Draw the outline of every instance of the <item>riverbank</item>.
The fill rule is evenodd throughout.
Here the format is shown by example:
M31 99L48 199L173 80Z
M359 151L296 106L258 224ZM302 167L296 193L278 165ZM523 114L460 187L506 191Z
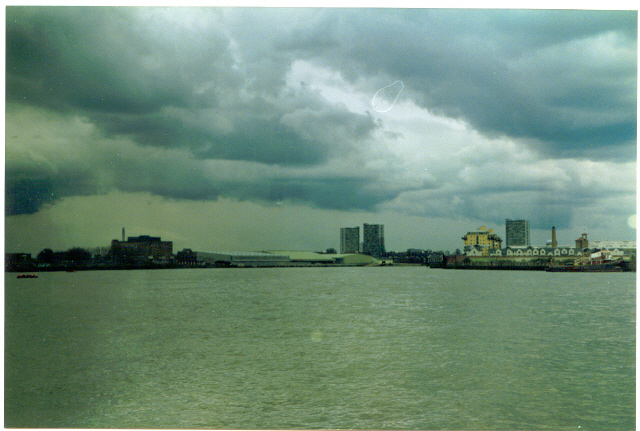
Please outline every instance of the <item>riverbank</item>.
M635 260L626 261L620 260L605 264L584 264L574 265L573 261L547 262L500 261L498 260L484 261L471 260L467 259L459 261L452 259L436 267L446 269L475 270L509 270L532 271L565 272L636 272Z

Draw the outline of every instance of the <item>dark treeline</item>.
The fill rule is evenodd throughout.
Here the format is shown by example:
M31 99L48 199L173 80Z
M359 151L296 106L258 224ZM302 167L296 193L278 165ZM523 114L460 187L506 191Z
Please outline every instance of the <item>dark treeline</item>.
M95 249L90 251L79 247L74 247L64 251L54 251L48 248L43 250L34 258L28 253L11 253L5 255L5 272L65 271L74 270L110 269L171 268L175 267L192 266L195 259L187 259L188 263L184 261L184 252L178 253L175 258L168 261L159 262L154 260L140 259L140 256L114 255L107 249Z

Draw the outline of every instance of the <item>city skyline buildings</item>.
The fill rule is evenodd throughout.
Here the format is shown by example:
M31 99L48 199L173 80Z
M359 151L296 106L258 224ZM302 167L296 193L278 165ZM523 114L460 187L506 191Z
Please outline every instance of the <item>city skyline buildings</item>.
M379 257L385 253L384 225L380 224L365 224L363 226L363 248L362 250L363 254L369 255L375 257Z
M336 246L314 248L305 246L295 247L282 246L278 247L258 247L250 246L241 248L237 247L227 247L208 244L204 246L200 246L195 243L178 242L177 249L214 250L229 252L258 252L262 250L271 250L276 249L283 250L316 251L322 253ZM27 253L34 256L45 249L50 249L57 251L78 247L83 249L94 250L101 249L100 254L109 248L104 243L92 245L68 243L63 247L58 247L48 244L36 249L14 251L5 248L5 253ZM556 238L556 229L554 225L551 230L551 240L544 236L550 232L539 228L539 233L536 237L541 239L527 247L514 247L512 248L571 247L568 242L564 245L559 245ZM412 247L396 247L387 249L383 244L383 251L400 252L407 250L444 251L449 252L460 248L458 244L446 248L433 246L433 244L418 244ZM608 236L606 240L598 238L590 243L611 247L620 247L624 248L635 247L636 240L618 240ZM144 234L137 237L128 237L128 240L143 242L147 240L159 240L159 237L154 237ZM470 231L462 238L465 252L469 249L468 245L479 244L472 239L467 245L467 235L478 233ZM384 237L384 225L366 225L374 230L379 227L378 232L382 232L382 244L386 241ZM355 231L359 236L359 227L353 228L340 228L341 238L345 229ZM493 229L488 229L484 226L477 229L485 230L498 239L501 237L493 233ZM357 253L363 253L364 243L360 241ZM351 249L355 249L355 235L351 239ZM119 243L117 239L112 239L110 244ZM124 242L124 228L122 228L122 242ZM373 245L368 246L370 253ZM573 232L567 235L573 237ZM380 234L375 232L373 237ZM502 247L507 247L505 242ZM584 231L583 236L588 234Z
M348 226L344 228L340 228L340 254L351 253L358 253L360 250L360 228L358 227L349 228Z

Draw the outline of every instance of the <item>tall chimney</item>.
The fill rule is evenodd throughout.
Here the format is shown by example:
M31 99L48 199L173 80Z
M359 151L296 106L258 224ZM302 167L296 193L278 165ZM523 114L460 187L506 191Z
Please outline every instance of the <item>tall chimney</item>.
M125 242L125 229L123 226L122 231L122 242Z
M555 226L553 226L552 229L552 236L551 245L553 248L557 248L557 246L556 231Z

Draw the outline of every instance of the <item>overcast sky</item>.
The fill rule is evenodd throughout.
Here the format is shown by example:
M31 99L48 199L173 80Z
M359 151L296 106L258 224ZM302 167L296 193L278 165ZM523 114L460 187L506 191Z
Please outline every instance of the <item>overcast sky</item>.
M339 227L384 223L388 250L462 248L462 235L484 224L504 238L505 219L530 219L533 245L544 245L555 225L560 245L571 245L585 231L591 240L635 240L637 117L637 13L628 11L417 9L159 8L8 7L6 11L5 220L7 252L38 252L46 247L54 249L106 246L126 228L127 237L146 234L174 241L174 252L186 247L201 251L286 249L315 250L339 247Z

